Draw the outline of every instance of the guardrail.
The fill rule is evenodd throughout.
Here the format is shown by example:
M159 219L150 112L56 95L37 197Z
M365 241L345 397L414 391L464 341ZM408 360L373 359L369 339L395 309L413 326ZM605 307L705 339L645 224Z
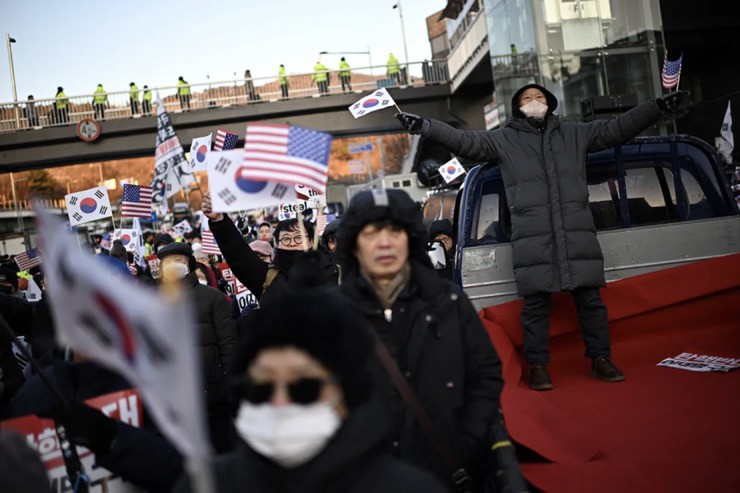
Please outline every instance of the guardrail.
M349 77L341 75L339 70L286 75L282 84L279 76L259 77L191 84L187 84L189 94L185 94L178 85L144 89L143 87L134 93L121 91L69 96L65 98L66 102L52 98L0 103L0 133L4 133L75 124L83 119L92 118L101 121L154 116L157 112L156 97L158 92L168 113L254 104L262 104L282 100L328 96L339 94L369 92L380 87L405 87L449 83L449 77L446 60L434 60L399 65L399 72L388 75L385 65L353 69ZM328 77L326 83L317 83L317 75ZM382 70L383 75L372 75Z

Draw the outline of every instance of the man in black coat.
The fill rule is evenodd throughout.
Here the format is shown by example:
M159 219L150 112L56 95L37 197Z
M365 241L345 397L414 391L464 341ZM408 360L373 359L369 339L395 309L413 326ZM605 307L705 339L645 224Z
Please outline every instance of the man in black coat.
M203 197L202 211L209 219L209 225L219 247L234 276L256 296L261 307L280 296L284 292L287 285L292 267L298 257L304 253L304 248L309 249L313 248L314 230L312 223L304 220L302 229L297 219L281 220L273 232L274 243L276 247L273 265L266 264L244 241L238 230L227 214L212 212L210 194L206 192ZM323 254L320 259L327 283L337 283L337 273L330 255Z
M425 410L438 434L458 465L472 471L479 466L491 444L489 432L499 407L499 398L503 385L500 360L481 322L467 297L456 285L440 277L429 264L425 249L427 235L422 224L418 207L404 191L390 189L359 192L352 200L339 227L337 244L344 275L340 290L368 323L385 346ZM396 455L431 472L450 486L452 472L386 375L381 375L385 398L392 421L391 441Z
M206 398L211 438L216 450L225 451L231 449L230 412L226 382L226 372L231 363L238 340L229 302L220 291L199 283L195 270L196 262L189 245L181 242L174 242L159 248L157 255L161 262L160 266L164 287L172 283L177 284L188 292L189 299L194 304Z
M513 266L518 292L524 299L522 314L525 359L530 366L530 387L535 390L548 390L554 388L546 368L550 360L548 340L551 291L570 291L575 301L586 348L586 357L592 358L591 374L606 382L622 381L625 377L611 362L606 308L600 297L599 288L604 286L603 258L589 206L585 166L586 154L624 143L660 119L662 115L674 114L685 96L683 92L674 92L643 104L614 119L593 121L589 123L563 122L553 113L558 103L554 95L542 86L530 84L518 90L512 98L512 115L501 128L493 131L468 131L455 129L441 122L403 113L396 115L410 133L424 135L459 156L480 161L493 161L500 165L511 215Z

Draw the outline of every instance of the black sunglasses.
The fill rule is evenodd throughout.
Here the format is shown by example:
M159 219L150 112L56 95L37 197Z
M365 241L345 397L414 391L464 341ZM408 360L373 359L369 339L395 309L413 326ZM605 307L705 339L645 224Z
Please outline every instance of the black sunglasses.
M270 401L278 386L285 386L290 399L293 403L305 405L315 403L319 398L322 390L325 385L332 382L332 380L317 378L302 378L289 383L279 382L271 382L257 383L248 378L241 378L231 381L231 387L236 397L254 404L262 404Z

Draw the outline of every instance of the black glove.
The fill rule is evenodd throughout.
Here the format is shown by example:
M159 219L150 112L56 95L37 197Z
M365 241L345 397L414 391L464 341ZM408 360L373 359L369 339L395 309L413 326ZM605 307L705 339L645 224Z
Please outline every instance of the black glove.
M105 453L109 451L118 429L116 421L106 416L100 411L79 402L70 402L67 407L59 406L36 413L42 417L52 419L60 423L64 426L71 441L78 445L85 447L98 454Z
M429 121L417 115L402 112L394 115L401 123L404 128L408 133L413 135L425 133L429 126Z
M656 99L656 103L662 113L669 114L676 114L678 111L682 103L687 99L688 95L686 91L677 90L661 96Z

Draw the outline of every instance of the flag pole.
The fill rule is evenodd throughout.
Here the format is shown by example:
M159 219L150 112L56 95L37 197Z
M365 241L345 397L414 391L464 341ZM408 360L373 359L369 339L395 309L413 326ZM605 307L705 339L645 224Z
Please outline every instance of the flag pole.
M314 227L314 234L313 249L315 252L318 248L319 238L319 229L318 227L319 217L321 213L319 206L315 209L316 211L316 219Z
M308 240L307 232L304 225L304 220L302 212L300 206L297 206L297 218L299 225L300 232L304 239L302 246L304 252L308 252L307 238Z

